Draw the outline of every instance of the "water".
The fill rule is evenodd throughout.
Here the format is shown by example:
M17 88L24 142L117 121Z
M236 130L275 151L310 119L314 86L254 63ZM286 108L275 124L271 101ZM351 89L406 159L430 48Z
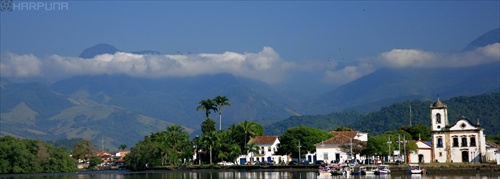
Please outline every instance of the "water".
M218 170L193 170L191 171L152 171L142 172L120 171L94 171L65 173L43 174L27 174L5 175L0 175L0 178L8 178L19 179L23 178L38 179L99 179L103 178L110 179L130 179L134 178L157 179L241 179L279 179L283 178L290 179L335 179L348 178L343 176L318 176L315 171L263 171L259 170L251 171L244 171L232 170L228 171ZM469 173L434 173L427 175L409 175L405 173L394 173L390 175L384 175L378 176L374 175L370 176L350 176L349 178L386 178L405 179L409 178L422 179L489 179L491 178L500 179L500 172L482 173L477 173L472 171Z

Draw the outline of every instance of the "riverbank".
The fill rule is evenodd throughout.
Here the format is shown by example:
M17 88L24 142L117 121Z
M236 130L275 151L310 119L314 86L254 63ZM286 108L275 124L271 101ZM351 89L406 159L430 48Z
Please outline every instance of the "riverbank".
M317 165L235 165L231 166L211 165L190 165L192 166L176 167L169 166L161 167L156 167L150 170L206 170L204 169L211 170L286 170L317 171L319 166ZM429 172L442 171L458 171L456 172L465 171L470 172L476 170L479 172L500 172L500 165L484 163L432 163L428 164L420 164L421 167ZM407 172L407 165L401 164L403 165L390 165L391 171L396 172Z

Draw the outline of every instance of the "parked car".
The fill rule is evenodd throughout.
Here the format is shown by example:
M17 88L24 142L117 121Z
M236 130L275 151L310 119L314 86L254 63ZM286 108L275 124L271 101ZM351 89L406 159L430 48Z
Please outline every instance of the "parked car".
M317 165L323 165L326 163L322 160L318 160L314 163Z
M299 163L296 161L291 161L287 164L290 165L297 165Z
M348 166L353 167L357 166L358 164L358 162L357 161L353 159L354 160L349 160L348 165Z

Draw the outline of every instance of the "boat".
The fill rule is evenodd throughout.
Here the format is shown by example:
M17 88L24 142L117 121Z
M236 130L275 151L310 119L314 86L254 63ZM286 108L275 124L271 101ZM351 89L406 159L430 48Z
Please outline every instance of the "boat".
M320 165L322 166L319 166L318 173L319 176L330 176L332 175L330 167L324 165Z
M390 174L391 172L389 168L389 165L378 165L378 170L374 173L378 175Z
M359 167L358 171L353 173L353 175L374 175L377 170L378 170L377 166L369 165L367 166L359 166Z
M419 165L420 164L408 164L408 170L409 174L422 174L422 171Z
M374 175L377 170L378 172L378 167L374 165L367 165L365 168L365 174L368 175Z

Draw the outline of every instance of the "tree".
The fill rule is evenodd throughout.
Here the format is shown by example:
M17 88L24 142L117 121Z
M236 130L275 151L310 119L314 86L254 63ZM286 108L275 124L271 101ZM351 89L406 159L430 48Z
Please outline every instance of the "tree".
M222 106L230 106L229 99L225 96L216 96L214 100L213 100L218 108L219 116L219 130L222 130L221 124L223 123L221 123L222 115Z
M218 109L217 108L216 104L213 100L209 99L205 99L207 100L202 100L198 103L201 105L197 107L197 110L205 110L206 119L207 117L208 119L211 110L214 110L212 111L217 112Z
M87 140L83 140L73 145L73 149L72 154L73 158L77 159L81 159L88 160L93 156L95 155L95 149L91 141Z
M352 143L348 144L341 145L341 150L346 153L351 154L355 157L358 153L359 154L366 148L367 142L362 141L354 139L353 138Z
M251 138L264 135L264 127L258 123L254 122L246 121L245 119L245 121L238 123L235 130L231 130L233 134L233 138L237 141L241 149L245 149L248 142ZM244 152L243 150L242 153Z
M315 146L313 145L322 141L330 138L334 136L334 135L319 129L312 128L305 126L298 126L287 129L284 134L281 136L278 151L278 153L283 154L290 154L294 157L298 157L299 150L297 146L300 140L301 147L300 150L303 151L311 151L311 152L315 151ZM305 152L301 152L302 155Z
M184 157L188 156L192 157L193 152L192 149L192 143L189 139L189 133L185 132L183 127L179 125L172 125L167 127L168 149L169 161L175 165L179 164L177 162ZM185 153L188 152L188 154Z
M425 125L421 124L414 124L416 125L408 126L404 126L399 129L405 131L411 135L411 139L416 140L425 140L423 141L431 140L431 132L430 128Z
M70 154L64 147L56 147L43 141L26 139L19 139L9 136L4 137L0 137L0 173L31 173L54 172L67 172L76 171L76 167L73 160L70 156Z
M202 123L201 125L201 129L203 133L211 133L216 131L216 124L214 120L210 118L206 118Z
M210 156L210 164L212 164L212 151L213 147L217 144L217 140L216 133L206 133L202 135L202 142L206 149L208 148Z
M350 128L343 126L338 126L333 130L336 131L354 131L352 130L354 129Z
M97 165L102 163L101 157L100 159L98 156L94 156L90 158L89 165L90 168L97 166Z
M119 146L119 150L123 150L122 151L126 149L127 147L127 145L123 144L122 144Z

